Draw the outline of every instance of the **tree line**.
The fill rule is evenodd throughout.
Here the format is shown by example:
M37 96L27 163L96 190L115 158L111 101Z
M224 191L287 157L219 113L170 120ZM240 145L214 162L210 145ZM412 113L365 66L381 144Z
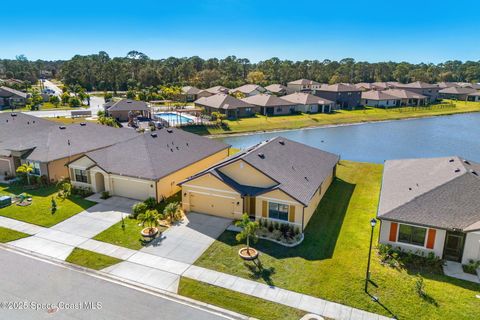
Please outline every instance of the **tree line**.
M197 56L181 58L152 59L139 51L131 51L124 57L111 57L103 51L97 54L85 55L77 55L67 61L29 61L22 55L13 60L0 60L0 76L34 82L42 76L61 78L66 85L79 85L89 91L122 91L143 89L151 87L192 85L201 88L222 85L231 88L247 83L256 83L262 85L277 83L285 84L290 81L302 78L314 80L321 83L395 81L405 83L414 81L435 82L443 81L480 82L480 61L448 61L437 64L398 62L363 62L348 58L339 61L325 60L315 60L293 61L274 58L254 63L247 59L230 56L223 59L212 58L204 59Z

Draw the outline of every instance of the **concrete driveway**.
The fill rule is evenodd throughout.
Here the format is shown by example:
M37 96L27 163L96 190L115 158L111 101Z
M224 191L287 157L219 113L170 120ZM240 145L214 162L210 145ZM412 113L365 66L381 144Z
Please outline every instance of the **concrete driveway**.
M193 264L203 253L223 232L232 222L232 220L224 218L195 213L189 213L184 221L170 228L164 233L162 238L157 239L151 244L139 251L162 257L189 264Z

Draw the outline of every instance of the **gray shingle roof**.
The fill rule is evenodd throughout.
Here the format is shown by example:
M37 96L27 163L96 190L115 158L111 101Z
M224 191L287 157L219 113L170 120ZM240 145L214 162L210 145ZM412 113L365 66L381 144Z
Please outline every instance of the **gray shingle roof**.
M281 99L289 101L296 104L307 105L318 104L322 105L326 105L334 103L334 102L327 99L321 98L317 96L307 93L300 92L297 92L281 97Z
M397 100L400 98L397 96L395 96L388 93L388 91L384 91L370 90L372 91L368 91L362 92L361 98L363 99L372 100Z
M398 98L405 99L426 99L427 97L421 94L416 93L411 91L400 89L389 89L382 92Z
M241 99L243 101L247 103L247 104L265 107L287 106L291 106L296 104L286 100L285 100L274 95L264 94L258 94L252 96Z
M288 82L288 84L295 85L320 85L320 83L312 80L304 79L299 79L294 81Z
M218 109L235 109L240 108L251 107L252 105L245 102L241 100L224 93L220 93L207 97L202 97L193 102L201 106L205 106Z
M272 84L267 86L264 88L270 92L275 93L280 93L287 90L286 86L284 86L280 84Z
M214 139L210 139L186 132L182 130L173 129L162 129L149 133L139 135L132 139L117 143L109 147L87 153L86 155L105 171L115 174L152 180L157 180L229 147L229 145Z
M439 88L437 84L431 84L419 81L415 81L417 82L414 82L406 84L399 83L395 86L398 88L407 88L405 89L411 88L428 89Z
M384 172L379 207L377 217L384 219L445 229L455 229L469 231L480 228L480 176L480 164L457 157L393 160L385 162Z
M362 90L353 85L341 83L336 83L338 84L326 85L328 86L322 86L319 90L319 91L323 91L342 92L357 92L362 91Z
M188 179L188 181L202 175L210 173L222 179L233 188L244 194L257 195L269 191L277 189L281 190L306 206L325 179L333 173L333 170L339 160L339 156L331 153L327 152L281 137L277 137L266 141L239 153L200 173ZM222 177L220 170L221 167L241 159L249 164L278 183L274 187L264 189L240 185L235 182L231 183L229 178Z
M183 94L194 95L199 93L203 90L201 90L195 87L191 86L185 86L181 88Z
M26 99L28 95L26 95L28 94L23 92L7 87L3 86L1 87L0 88L0 97L8 98L16 96L17 97L25 98Z
M109 108L108 106L107 110L110 112L113 111L148 111L149 109L147 102L128 99L122 99L122 100L115 102L108 103Z
M215 86L205 89L205 91L206 91L213 94L224 93L228 93L230 89L226 87L222 86Z
M475 89L464 87L447 87L447 88L440 90L439 93L448 94L466 94L475 93L476 91Z
M249 94L254 91L256 90L260 92L264 92L265 90L265 88L255 84L246 84L241 86L230 90L231 93L238 92L244 93L245 94Z

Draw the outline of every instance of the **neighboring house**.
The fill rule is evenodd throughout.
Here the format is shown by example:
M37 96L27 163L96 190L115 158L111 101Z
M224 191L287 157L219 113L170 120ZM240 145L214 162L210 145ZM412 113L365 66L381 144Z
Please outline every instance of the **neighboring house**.
M345 109L353 109L361 105L361 96L362 90L352 85L348 84L339 83L337 84L322 86L320 89L316 90L315 95L336 102L336 108Z
M22 107L26 105L28 94L8 87L4 86L0 87L0 110L9 108L14 109L18 107Z
M260 108L260 113L267 116L291 114L295 112L295 103L290 102L274 95L264 94L259 94L244 98L241 100L250 105L256 106Z
M287 93L300 92L315 93L315 91L319 89L323 85L320 83L312 80L304 79L301 79L293 81L287 83Z
M397 98L400 100L400 103L397 102L397 106L422 106L428 104L429 100L429 98L428 97L418 93L407 90L395 89L388 89L383 91L384 93Z
M385 91L372 90L370 91L362 92L361 98L362 98L361 102L363 106L380 107L386 108L400 106L401 102L401 98L397 96L392 95Z
M119 101L110 101L103 105L107 116L115 118L118 122L125 122L129 121L134 117L140 116L142 117L151 118L151 113L150 108L146 102L128 99L123 99Z
M363 91L377 90L377 87L372 83L368 83L364 82L362 83L358 83L354 84L355 87Z
M439 91L439 97L445 99L463 100L467 100L469 94L475 93L477 92L475 89L466 87L449 87Z
M389 81L385 82L373 82L372 85L375 90L382 90L391 89L396 88L394 87L400 83L398 82Z
M440 89L437 84L431 84L419 81L418 81L406 84L403 84L399 83L394 87L397 89L401 89L410 91L428 97L428 103L432 103L438 100L439 96L439 91Z
M467 100L469 101L480 102L480 92L476 91L478 92L471 93L467 95Z
M216 140L203 137L180 130L168 128L138 135L132 139L117 143L108 147L87 153L82 157L70 162L68 166L72 183L78 187L90 188L94 192L108 191L110 195L113 195L142 200L152 197L159 201L172 195L180 190L178 183L188 177L213 165L228 156L230 146Z
M437 85L441 91L441 89L442 89L454 87L460 87L460 85L456 82L438 82Z
M480 83L471 83L461 82L457 82L458 86L467 88L471 88L476 90L480 90Z
M329 113L335 109L335 102L325 99L319 97L308 93L300 92L296 92L291 94L281 97L282 100L286 100L292 103L296 104L295 110L299 112L308 113L319 113L317 112L325 113Z
M266 92L265 88L255 84L246 84L239 87L230 90L229 94L239 94L243 95L247 97L253 96L262 93Z
M192 102L202 97L212 96L212 93L207 92L206 90L202 90L192 86L185 86L181 88L181 92L180 99L182 101L188 102Z
M458 157L394 160L385 162L380 199L377 217L381 220L379 243L387 244L415 253L433 254L443 259L467 263L469 259L480 260L480 192L480 164L465 160Z
M216 86L203 90L213 95L215 94L222 93L228 94L230 90L229 88L222 86Z
M247 103L241 100L224 93L220 93L207 97L203 97L195 101L195 105L204 108L207 114L211 114L213 112L219 112L226 115L229 118L235 118L246 117L251 116L260 111L260 108Z
M63 125L24 114L18 112L13 118L11 113L1 113L0 118L1 125L0 129L0 154L3 160L7 159L9 164L9 175L14 175L17 168L24 163L31 164L34 168L33 175L44 176L50 181L57 181L69 176L66 164L80 157L87 152L107 147L121 141L130 139L138 135L134 130L122 128L115 128L92 123L86 123ZM3 170L7 169L4 162ZM3 133L10 130L10 133Z
M270 85L265 87L268 93L277 95L278 96L282 96L286 94L287 94L287 87L283 85L279 84L272 84Z
M289 223L293 224L303 231L335 176L339 156L296 142L280 137L268 140L230 157L208 169L197 174L180 183L182 190L182 204L185 211L191 211L224 217L232 219L239 219L244 212L256 220L261 218L282 223Z

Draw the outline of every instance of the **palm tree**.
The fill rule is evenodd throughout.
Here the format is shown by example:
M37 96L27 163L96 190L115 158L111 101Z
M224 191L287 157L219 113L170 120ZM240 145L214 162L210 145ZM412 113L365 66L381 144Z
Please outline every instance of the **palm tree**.
M148 234L150 234L154 233L155 229L155 228L159 226L159 220L161 217L157 210L148 210L144 213L139 214L137 219L142 223L142 226L147 226L148 228Z
M247 251L248 252L250 252L250 239L251 237L254 242L257 241L258 237L256 233L259 227L259 225L257 221L251 221L248 215L249 214L244 213L242 217L242 220L236 222L235 226L242 228L241 232L236 235L236 240L240 242L241 241L246 239Z
M169 217L171 222L173 222L175 219L179 211L179 203L177 202L171 202L165 207L163 213L165 216Z
M21 174L25 174L27 178L27 183L30 184L30 173L34 171L34 169L33 165L25 163L26 164L23 164L17 168L16 172Z

